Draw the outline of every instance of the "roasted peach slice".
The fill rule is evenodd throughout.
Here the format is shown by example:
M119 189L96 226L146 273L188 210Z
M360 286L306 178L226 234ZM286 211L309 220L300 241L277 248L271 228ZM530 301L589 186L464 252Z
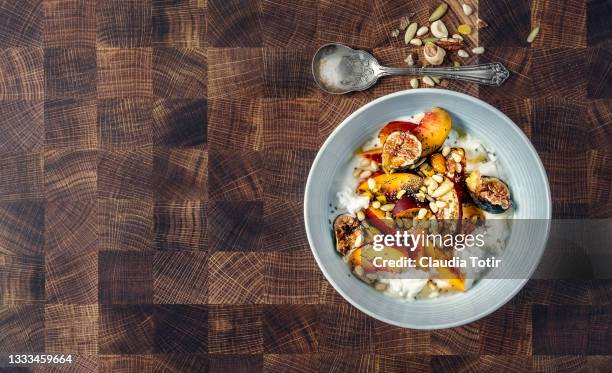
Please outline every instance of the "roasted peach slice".
M435 106L431 111L426 113L419 125L410 131L421 141L422 147L422 156L426 156L436 151L445 141L451 129L451 118L449 113L443 109Z
M400 190L405 190L410 193L414 193L421 187L423 180L420 176L409 173L395 173L391 174L384 174L378 175L373 178L377 186L380 186L380 191L385 194L389 198L394 198ZM369 189L367 180L359 184L358 191L360 193L367 192Z

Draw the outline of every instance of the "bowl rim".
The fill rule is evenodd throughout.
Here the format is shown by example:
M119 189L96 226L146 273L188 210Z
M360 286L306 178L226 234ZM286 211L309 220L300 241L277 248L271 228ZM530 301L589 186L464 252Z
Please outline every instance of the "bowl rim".
M310 249L320 270L324 274L325 278L341 296L360 311L376 319L389 324L405 328L424 330L433 330L450 328L464 325L480 319L496 311L508 302L522 289L533 274L544 253L544 249L542 249L536 263L529 272L529 277L522 279L515 279L511 281L518 281L518 285L492 306L461 321L437 324L434 326L405 323L392 320L372 312L363 306L340 288L324 267L314 247L308 212L309 201L311 197L309 191L313 182L313 171L317 166L322 155L332 142L337 133L357 116L371 107L397 96L408 96L429 93L447 95L463 99L484 107L489 110L494 112L505 120L523 141L529 151L535 158L537 167L540 173L544 175L546 200L545 208L546 224L544 245L548 242L550 231L550 221L552 217L552 200L548 176L540 158L531 141L515 122L502 112L490 104L476 97L462 93L445 89L433 88L421 88L416 90L403 90L382 96L360 107L343 120L328 136L319 149L310 169L305 186L304 203L304 223ZM494 281L496 280L483 278L479 281Z

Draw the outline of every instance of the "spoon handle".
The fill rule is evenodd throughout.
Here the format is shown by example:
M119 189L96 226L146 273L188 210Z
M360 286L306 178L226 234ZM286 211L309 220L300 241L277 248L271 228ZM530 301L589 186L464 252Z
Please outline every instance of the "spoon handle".
M393 75L405 75L434 76L442 78L460 80L474 82L486 85L499 86L510 76L509 71L500 63L487 63L487 64L453 67L425 68L418 68L413 67L401 68L381 67L380 72L380 76Z

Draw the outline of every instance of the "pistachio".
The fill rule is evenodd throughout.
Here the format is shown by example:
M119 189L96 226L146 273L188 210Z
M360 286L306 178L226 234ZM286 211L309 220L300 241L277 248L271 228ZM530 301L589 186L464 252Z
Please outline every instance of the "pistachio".
M434 11L429 18L429 22L433 22L443 17L448 9L448 5L445 3L441 3Z
M414 64L414 62L412 54L407 54L409 55L405 58L404 63L405 61L408 66L413 66Z
M429 64L434 65L440 65L443 61L446 54L444 49L435 44L430 42L431 43L427 43L423 49L423 53L425 58Z
M472 49L472 53L477 54L483 54L485 50L485 48L481 46L477 47L476 47Z
M527 38L527 43L531 43L534 41L538 34L540 30L540 28L541 27L537 26L536 27L532 29Z
M415 38L409 41L409 42L411 45L420 46L422 45L422 43L421 39Z
M432 87L435 86L435 82L428 76L424 76L422 79L423 83L427 85Z
M414 37L416 33L418 27L417 23L412 22L406 29L406 30L404 38L405 44L408 44Z
M418 79L414 78L410 80L410 86L414 89L418 88L419 86Z
M423 26L419 28L416 33L417 36L422 36L428 33L429 29L427 26Z
M437 20L431 24L431 33L436 37L440 38L444 38L448 37L448 31L445 25L441 20Z
M464 58L470 57L469 56L469 55L465 50L461 49L457 51L457 53L459 57Z
M472 14L473 12L473 10L471 6L467 4L462 4L462 8L465 15L468 16Z

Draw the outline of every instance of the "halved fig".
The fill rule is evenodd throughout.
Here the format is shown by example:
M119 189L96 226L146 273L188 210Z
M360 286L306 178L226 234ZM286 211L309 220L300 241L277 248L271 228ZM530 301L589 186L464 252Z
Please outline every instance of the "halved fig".
M383 174L373 177L376 184L380 186L380 192L384 193L389 199L394 199L398 192L402 189L409 193L414 193L419 190L423 183L423 178L415 174L407 173L395 173L391 174ZM363 193L368 192L369 188L367 180L359 184L358 193Z
M356 247L360 247L364 242L365 234L364 230L358 219L349 214L342 214L337 216L334 222L334 232L336 240L336 250L344 256L352 249Z
M405 132L409 132L416 128L419 125L411 122L399 121L393 121L386 124L380 131L378 137L381 144L384 144L388 136L392 133L398 131Z
M394 172L398 170L405 169L415 164L420 159L422 152L422 146L420 141L413 134L406 132L396 131L387 136L386 140L383 145L382 152L382 167L385 172L390 173Z
M511 194L508 186L501 180L495 177L482 176L478 171L471 172L466 181L466 185L469 192L476 205L485 211L496 214L497 213L501 213L509 209L512 205Z

